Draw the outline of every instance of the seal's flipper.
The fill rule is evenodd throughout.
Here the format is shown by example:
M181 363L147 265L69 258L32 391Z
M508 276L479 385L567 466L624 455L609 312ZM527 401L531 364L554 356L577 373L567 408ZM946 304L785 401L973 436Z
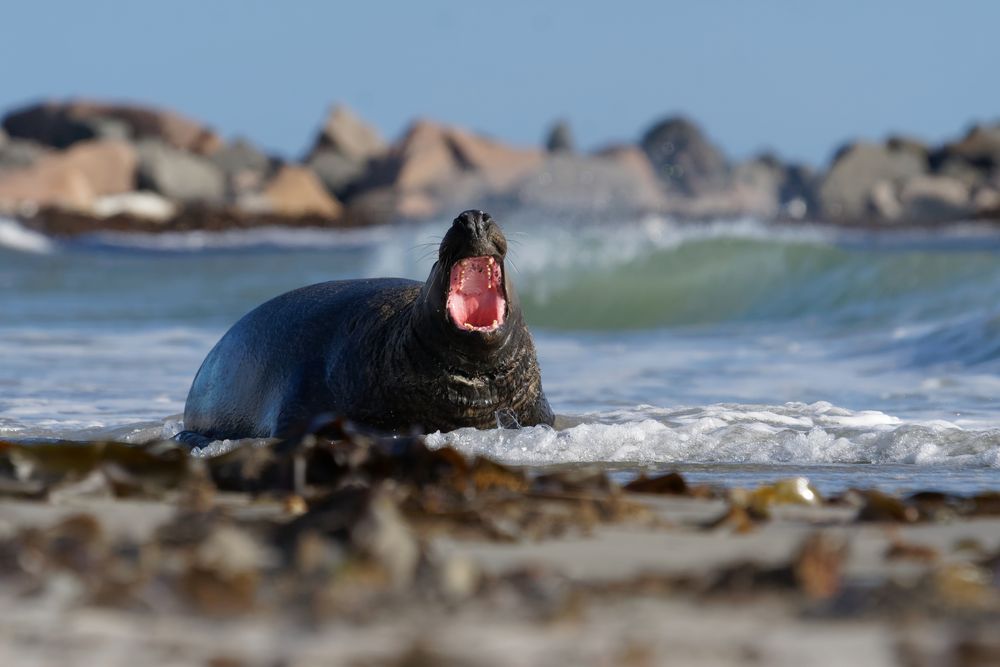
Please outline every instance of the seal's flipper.
M177 442L188 447L189 451L198 448L203 448L209 445L213 439L193 431L189 431L185 430L178 433L172 438Z

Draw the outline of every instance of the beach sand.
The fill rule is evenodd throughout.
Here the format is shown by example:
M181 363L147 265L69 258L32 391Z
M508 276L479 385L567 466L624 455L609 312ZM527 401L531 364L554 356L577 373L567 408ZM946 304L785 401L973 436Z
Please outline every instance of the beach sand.
M355 479L331 495L315 485L292 494L219 491L222 466L212 464L212 481L194 474L161 493L121 493L122 471L100 465L82 478L63 478L42 497L0 500L0 664L21 666L310 665L983 665L1000 664L1000 516L989 495L975 501L934 496L903 501L858 493L811 506L779 493L724 494L666 484L678 496L621 491L599 474L527 475L482 461L470 465L425 451L405 464L418 492L407 491L398 469L379 480L354 463ZM457 469L464 470L469 484L455 483Z

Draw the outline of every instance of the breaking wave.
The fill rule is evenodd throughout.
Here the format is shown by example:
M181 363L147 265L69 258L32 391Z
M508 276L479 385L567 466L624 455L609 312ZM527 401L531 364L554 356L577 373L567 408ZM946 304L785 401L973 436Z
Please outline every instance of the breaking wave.
M508 464L538 466L587 463L618 464L625 466L660 466L674 464L894 464L943 465L1000 468L1000 429L967 430L947 421L908 423L879 411L850 411L823 401L811 404L789 403L780 406L720 404L693 408L662 409L643 406L629 410L589 415L561 430L545 427L483 431L464 429L427 436L431 447L451 446L469 456L482 455Z

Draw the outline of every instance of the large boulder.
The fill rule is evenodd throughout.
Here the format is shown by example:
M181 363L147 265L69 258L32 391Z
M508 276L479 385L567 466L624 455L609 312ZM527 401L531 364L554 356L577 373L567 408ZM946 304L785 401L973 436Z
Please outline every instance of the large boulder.
M959 158L982 169L994 169L1000 167L1000 124L995 125L978 125L970 129L960 141L945 145L937 154L937 158Z
M221 145L221 141L215 133L200 123L174 112L129 104L112 104L81 100L63 102L48 102L26 106L9 113L3 120L3 127L10 136L27 139L58 148L65 148L79 141L100 138L140 140L150 138L157 139L175 148L201 154L211 154Z
M345 156L335 150L320 150L315 152L308 158L306 163L309 168L313 170L329 192L339 199L349 199L357 190L359 184L367 173L368 169L368 160L361 161Z
M924 223L933 222L951 222L969 218L975 213L975 208L968 185L957 179L945 176L922 175L907 181L900 190L899 198L902 208L901 218L908 222Z
M540 150L513 147L498 141L458 128L447 128L446 138L461 169L478 173L494 188L505 189L543 163L544 155Z
M691 196L700 195L726 188L730 182L730 170L725 155L711 143L695 123L684 117L677 116L661 121L649 129L643 136L640 143L659 177L669 191Z
M76 168L69 168L57 161L44 161L25 168L6 172L0 175L0 212L14 212L31 214L41 207L54 207L80 211L89 211L93 205L96 195L90 182L85 174Z
M385 152L388 146L376 129L364 122L343 105L336 105L330 112L315 142L310 155L320 152L332 152L352 161L362 163Z
M32 141L17 139L8 139L0 147L0 173L4 170L17 169L28 167L34 164L42 157L52 151L45 147Z
M403 192L425 191L448 186L461 177L474 174L484 194L503 190L509 187L542 163L543 155L540 150L515 148L461 129L441 125L428 121L417 121L407 131L401 141L384 156L375 162L365 180L365 187L391 186Z
M415 190L450 179L462 169L448 140L447 128L429 121L419 120L410 126L399 143L393 146L386 155L375 163L370 174L372 186L390 185L401 190Z
M78 143L60 154L54 154L44 157L42 161L56 161L68 168L78 169L86 176L95 194L99 196L121 194L135 189L138 155L132 144L118 140L92 140Z
M29 166L0 174L0 199L7 207L28 205L53 206L79 210L89 210L97 197L128 192L134 188L137 162L136 151L126 142L110 140L80 142L67 151L44 154Z
M237 139L224 145L208 158L223 172L229 197L234 200L248 193L259 191L273 172L275 160L266 155L247 140Z
M747 211L763 218L770 218L776 216L780 210L782 190L786 177L786 168L773 155L762 155L735 165L732 176L733 187L745 193L751 211Z
M564 120L558 120L549 130L545 143L546 150L550 153L571 153L575 152L575 143L572 132L568 122Z
M137 146L139 161L137 182L140 189L148 189L163 195L170 199L184 203L222 204L226 199L226 181L222 170L207 158L175 148L158 140L148 139L139 142Z
M301 166L285 165L276 174L263 190L262 197L266 205L266 212L295 217L300 216L315 215L331 218L339 217L343 212L342 205L329 195L316 174L306 167Z
M821 214L827 220L847 222L859 222L870 221L877 217L870 204L873 187L884 180L896 188L904 182L927 172L928 163L920 154L908 149L895 149L886 145L863 142L858 142L844 147L838 152L819 186L818 201Z
M959 141L943 145L931 154L930 159L933 171L939 175L952 177L962 181L971 187L989 183L991 179L1000 174L1000 125L980 125L974 127Z
M540 167L533 171L513 188L510 195L519 205L537 209L562 212L635 214L662 210L666 202L654 171L643 153L636 148L616 147L594 156L575 155L564 153L553 153Z

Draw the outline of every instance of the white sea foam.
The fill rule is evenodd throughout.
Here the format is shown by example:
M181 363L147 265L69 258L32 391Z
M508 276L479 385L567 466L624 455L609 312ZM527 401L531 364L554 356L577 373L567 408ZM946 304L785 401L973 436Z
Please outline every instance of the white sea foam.
M40 233L27 229L16 221L0 217L0 246L22 252L42 254L52 252L54 245L52 241Z
M483 431L467 429L429 435L427 440L432 447L452 446L468 456L483 455L510 464L533 466L588 463L640 465L707 463L746 464L829 464L833 463L932 464L1000 467L1000 430L965 430L950 422L907 423L878 411L853 412L822 402L812 404L790 403L780 406L737 405L731 404L667 410L640 406L626 414L621 411L587 416L586 421L561 430L546 427Z

